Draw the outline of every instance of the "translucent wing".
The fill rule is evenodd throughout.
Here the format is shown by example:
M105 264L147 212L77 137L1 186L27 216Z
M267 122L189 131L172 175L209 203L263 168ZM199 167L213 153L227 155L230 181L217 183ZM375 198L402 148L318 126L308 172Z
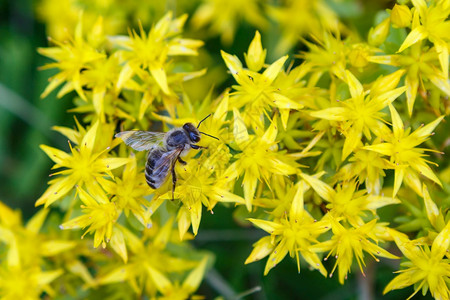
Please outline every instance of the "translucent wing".
M182 152L183 148L178 148L167 152L163 152L163 154L158 158L150 162L151 158L149 156L148 162L147 160L145 175L147 183L149 186L155 189L159 188L167 179L170 171L174 172L173 171L174 165L176 162L176 160ZM151 151L148 156L152 155ZM154 151L159 151L158 149Z
M165 153L164 153L160 160L158 162L155 166L153 170L153 175L156 176L160 176L161 173L167 173L169 169L170 168L171 168L176 161L176 160L180 155L183 149L184 148L178 148Z
M121 138L127 145L138 151L150 150L155 147L159 147L163 145L163 141L165 133L160 132L138 131L122 131L124 132L116 133L115 137Z

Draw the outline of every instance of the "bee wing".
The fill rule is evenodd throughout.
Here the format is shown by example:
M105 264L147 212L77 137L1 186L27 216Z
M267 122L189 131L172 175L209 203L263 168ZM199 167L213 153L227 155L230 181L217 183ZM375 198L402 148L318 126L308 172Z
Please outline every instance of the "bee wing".
M167 152L163 154L161 158L155 166L153 170L153 176L159 176L159 174L164 172L168 173L169 168L171 168L176 161L176 160L183 150L184 148L180 147L182 148L177 148L173 150Z
M138 131L124 131L116 134L115 136L120 138L129 146L138 151L150 150L151 149L158 146L162 146L165 133L160 132Z

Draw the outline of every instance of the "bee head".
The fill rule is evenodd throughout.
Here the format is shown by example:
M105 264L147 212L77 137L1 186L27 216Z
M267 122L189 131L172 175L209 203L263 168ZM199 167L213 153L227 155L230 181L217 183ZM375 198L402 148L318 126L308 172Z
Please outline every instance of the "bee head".
M200 133L198 129L191 123L187 123L183 125L183 128L188 135L190 139L193 143L198 143L200 140Z

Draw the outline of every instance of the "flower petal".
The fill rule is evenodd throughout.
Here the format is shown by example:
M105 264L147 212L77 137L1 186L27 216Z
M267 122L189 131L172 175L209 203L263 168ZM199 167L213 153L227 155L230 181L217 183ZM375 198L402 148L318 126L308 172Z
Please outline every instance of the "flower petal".
M249 140L250 140L248 132L243 119L242 118L239 112L236 108L233 108L234 117L233 130L234 137L236 142L241 149L243 149Z
M67 166L63 163L71 159L71 155L65 152L55 148L47 146L48 145L40 145L40 148L47 154L50 159L60 166Z
M272 64L264 71L262 75L265 79L265 84L269 85L273 82L280 72L284 64L288 57L289 56L285 55Z
M292 201L291 208L289 212L289 216L291 220L298 220L301 218L304 211L304 192L303 185L300 181L295 185L296 191L296 192Z
M332 201L336 194L334 190L327 184L320 180L312 176L302 173L300 175L314 190L320 197L329 202L333 202Z
M350 128L347 133L342 152L342 156L341 160L344 161L349 154L354 151L361 142L362 134L362 130L359 130L356 125Z
M324 119L332 121L345 121L346 119L345 115L346 111L346 109L342 107L330 107L332 108L328 108L318 111L310 112L309 115L316 118Z
M271 240L272 240L271 236L265 236L256 242L253 246L254 247L252 251L248 257L245 262L245 264L247 264L260 260L268 255L272 252L275 247L272 243Z
M44 208L45 209L42 209L38 212L28 221L26 226L24 227L28 230L27 231L37 234L40 230L48 214L49 210Z
M346 70L346 76L347 84L348 84L351 96L353 98L363 97L364 93L364 90L361 84L358 80L350 71Z
M395 169L395 174L393 192L393 196L391 197L395 197L403 181L404 173L405 175L405 170L403 166L396 166Z
M256 31L255 35L249 46L248 53L244 54L246 63L249 69L253 71L257 72L263 67L265 60L267 51L262 47L261 40L261 36L259 32L260 31Z
M113 227L113 232L110 243L109 244L114 251L121 257L124 263L127 263L128 257L127 250L124 237L122 231L116 227Z
M198 288L204 276L208 260L205 256L201 261L196 268L191 271L188 276L183 282L182 287L190 292L195 292Z
M424 26L418 26L412 30L405 39L399 50L396 52L398 53L403 51L407 48L420 41L428 37L428 33Z
M224 60L226 65L230 71L232 75L235 79L237 82L239 78L237 76L242 70L242 64L239 59L235 55L231 55L227 53L222 50L221 53L222 57Z
M443 258L446 254L450 245L450 222L447 223L447 224L434 240L431 249L431 257L435 259L439 259Z
M44 241L41 245L41 247L42 255L47 257L48 256L53 256L63 252L74 248L77 244L75 241L59 240L51 240L49 241Z
M363 147L362 149L373 151L381 154L389 156L393 154L393 148L392 144L388 143L380 143L378 144L372 145Z
M445 79L448 79L449 69L449 61L448 56L449 58L449 52L447 44L444 40L438 38L434 38L433 41L437 51L442 70L443 73L445 77Z
M42 272L42 271L37 274L39 275L35 279L38 285L42 286L48 284L54 280L58 277L62 275L65 272L61 269L56 269L58 270L46 271Z
M262 229L270 234L274 233L276 230L280 230L282 227L282 225L281 224L265 220L264 220L249 218L248 221L252 222L254 225Z
M405 85L407 88L406 93L408 110L410 117L412 114L413 108L419 86L419 80L417 76L411 76L407 75L405 78Z
M392 104L389 104L389 109L391 114L393 129L394 135L398 138L402 137L404 130L404 126L402 120L400 116Z
M164 93L164 94L169 95L170 93L169 87L168 86L166 73L163 67L161 66L151 66L150 69L150 71L153 77L160 87Z
M163 274L149 265L150 264L146 264L145 266L150 276L150 277L158 290L159 291L163 294L164 294L169 291L173 288L173 286L169 279Z
M428 219L433 226L436 226L436 221L439 215L439 210L437 206L431 198L426 185L423 182L423 197L426 210Z
M425 139L429 137L437 126L444 118L446 116L441 116L437 118L437 119L430 123L424 126L419 127L419 128L412 133L409 137L411 139L417 143L421 143L425 141Z

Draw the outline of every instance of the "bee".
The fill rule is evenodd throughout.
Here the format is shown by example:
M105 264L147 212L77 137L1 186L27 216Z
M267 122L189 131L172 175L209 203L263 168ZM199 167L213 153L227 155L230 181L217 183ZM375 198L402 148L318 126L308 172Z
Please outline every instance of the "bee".
M181 157L185 156L191 148L197 150L208 147L196 145L200 140L202 134L218 140L218 138L200 131L198 129L202 122L212 115L210 114L200 121L196 127L191 123L186 123L181 127L174 128L167 132L133 131L125 131L117 133L115 137L121 138L127 145L138 151L149 150L145 167L145 176L147 184L154 189L159 188L167 179L170 171L172 177L172 198L173 200L177 179L175 169L176 161L186 166L186 162Z

